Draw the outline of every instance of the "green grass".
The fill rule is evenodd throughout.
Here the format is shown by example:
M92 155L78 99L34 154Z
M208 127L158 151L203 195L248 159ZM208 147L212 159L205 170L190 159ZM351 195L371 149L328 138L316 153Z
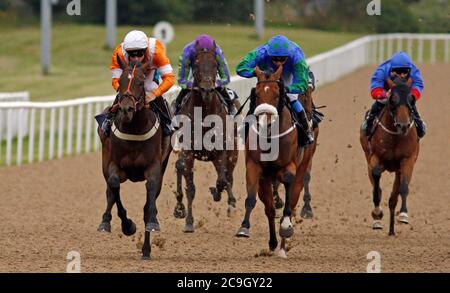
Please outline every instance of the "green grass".
M5 26L0 27L0 65L2 69L0 81L0 91L21 91L26 90L30 92L32 101L61 100L87 96L112 94L111 79L109 68L112 51L104 47L106 35L104 26L61 24L54 24L52 34L51 75L45 76L41 73L40 60L40 31L39 27L14 28ZM178 57L184 45L191 41L200 33L207 33L213 36L222 48L228 61L231 74L235 74L236 65L245 54L259 45L275 34L284 34L298 43L309 57L346 43L361 36L360 34L327 32L306 29L288 28L267 28L265 34L266 38L262 40L256 39L253 28L249 26L219 25L177 25L175 29L175 40L168 45L167 51L173 67L177 70ZM152 31L152 27L128 27L118 27L116 39L119 43L130 29L141 29L149 35Z

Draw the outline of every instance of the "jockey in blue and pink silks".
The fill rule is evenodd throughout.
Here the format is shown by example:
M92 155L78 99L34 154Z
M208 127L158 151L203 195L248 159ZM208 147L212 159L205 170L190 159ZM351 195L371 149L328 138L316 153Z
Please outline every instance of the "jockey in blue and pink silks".
M389 83L393 83L396 79L405 82L411 79L411 94L414 98L411 107L412 115L414 119L417 130L418 137L421 138L425 135L426 127L419 114L416 107L416 103L421 96L424 87L422 77L418 68L416 67L407 53L401 51L396 53L380 65L378 67L373 74L370 83L371 96L375 101L366 116L366 118L362 126L363 131L369 136L372 126L374 120L384 107L390 95Z
M227 62L219 45L216 44L212 37L206 34L200 35L193 41L188 44L183 48L182 53L179 58L179 64L178 83L182 89L176 100L176 113L178 113L183 99L186 95L193 87L193 65L195 61L195 49L196 45L201 49L205 49L214 51L218 66L218 77L216 80L216 89L222 96L228 107L228 114L233 115L237 112L233 100L238 98L236 93L225 86L230 83L230 75L227 66Z

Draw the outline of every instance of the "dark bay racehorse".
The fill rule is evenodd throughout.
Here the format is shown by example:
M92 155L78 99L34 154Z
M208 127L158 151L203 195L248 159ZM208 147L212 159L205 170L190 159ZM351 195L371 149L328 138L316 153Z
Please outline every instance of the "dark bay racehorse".
M367 160L369 177L373 187L373 200L375 208L372 212L373 221L373 229L382 229L381 220L383 216L383 212L380 207L381 195L380 181L381 175L384 171L395 172L395 179L389 200L390 218L389 235L395 235L394 227L395 209L397 204L399 193L402 199L402 202L398 222L407 224L409 222L407 212L407 198L409 191L409 185L412 175L414 166L419 153L419 145L417 133L411 113L411 105L414 101L414 97L410 94L410 85L407 83L396 82L396 84L392 84L391 95L385 107L375 121L370 140L362 130L360 134L360 141Z
M121 59L117 58L123 71L119 83L118 113L112 126L112 131L109 137L105 136L99 127L98 131L102 144L102 168L104 177L107 184L106 196L107 200L107 206L100 225L97 231L104 232L111 232L111 212L113 205L117 203L118 215L121 220L123 233L128 236L136 233L136 225L131 219L127 218L127 213L120 200L120 184L128 180L133 182L146 181L147 194L144 209L145 238L142 250L142 259L149 259L151 251L150 238L150 231L160 231L157 215L156 200L161 190L163 176L171 149L169 136L162 140L162 131L158 117L152 109L153 105L145 105L144 74L148 64L132 63L127 66L121 63Z
M249 237L250 215L256 203L256 194L265 205L265 213L268 219L270 236L269 243L269 250L274 251L278 245L275 227L275 212L272 182L276 179L285 185L286 194L283 215L281 220L279 233L282 238L279 255L286 258L285 249L285 240L294 234L291 218L292 209L296 206L297 202L293 196L297 172L303 155L303 149L298 144L298 135L290 111L286 106L284 97L280 92L282 88L280 81L282 70L281 65L274 74L264 73L257 66L255 72L258 79L256 87L256 107L254 111L258 126L251 126L246 141L246 175L247 197L245 203L245 216L236 236L241 237ZM277 140L280 150L274 160L262 160L263 151L258 143L258 148L250 149L253 130L259 137L264 136L273 141ZM267 131L263 135L259 129L268 129L277 118L279 122L279 130L277 134Z
M314 122L313 125L314 142L304 149L304 155L298 170L298 173L296 177L296 183L293 192L294 201L298 201L301 191L304 190L303 198L304 204L300 212L300 216L305 219L310 219L314 216L310 202L311 200L311 195L309 185L311 178L311 173L313 157L315 153L319 131L318 123ZM312 89L310 86L306 93L298 96L303 106L309 121L313 121L313 115L314 107L312 97ZM276 209L282 209L284 204L278 193L279 182L275 181L273 184L273 188L275 204ZM293 211L295 215L295 208Z
M236 200L232 192L233 182L233 173L238 157L236 127L233 123L232 129L226 128L226 117L227 113L220 94L215 88L215 84L218 66L215 54L215 48L211 50L202 49L196 46L195 62L193 66L193 73L194 77L193 88L183 100L180 109L179 116L184 115L190 119L179 124L188 123L191 131L191 141L187 143L189 149L182 149L179 154L179 157L176 163L177 179L177 204L174 210L174 216L178 218L182 218L186 217L184 232L194 232L194 221L192 209L192 205L195 194L194 176L193 172L194 160L209 161L213 163L218 176L215 187L210 188L214 201L220 201L222 192L226 189L228 196L228 215L230 216L232 210L235 206ZM195 146L198 142L202 143L206 133L211 134L211 128L205 127L201 127L205 118L210 115L216 115L222 123L223 127L214 134L216 140L222 141L219 147L207 149L203 144L199 148ZM186 189L188 209L187 210L187 217L183 200L182 180L183 176L186 182ZM232 140L233 147L227 151L226 144L227 139ZM201 117L196 117L202 121L195 121L195 111L201 110ZM201 133L194 132L196 125L200 125ZM235 101L237 108L239 108L239 102ZM187 138L183 133L183 140Z

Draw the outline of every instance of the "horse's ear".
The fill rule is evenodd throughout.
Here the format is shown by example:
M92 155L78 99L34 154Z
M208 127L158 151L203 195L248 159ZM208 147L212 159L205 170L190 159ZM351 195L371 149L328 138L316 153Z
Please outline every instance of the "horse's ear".
M257 65L255 69L255 74L258 79L259 80L262 74L262 73L258 65Z
M275 80L279 80L281 79L282 71L283 70L282 65L280 65L277 70L274 74L274 76L273 74Z
M119 65L122 70L123 70L127 67L125 65L118 54L116 54L116 58Z

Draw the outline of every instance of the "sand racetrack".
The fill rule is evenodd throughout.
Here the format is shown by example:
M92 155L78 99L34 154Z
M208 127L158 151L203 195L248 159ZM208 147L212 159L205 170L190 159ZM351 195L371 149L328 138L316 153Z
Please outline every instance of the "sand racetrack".
M384 219L384 229L376 232L371 229L372 194L363 153L359 143L359 128L364 112L371 103L368 94L368 83L373 67L365 68L332 84L321 87L314 95L317 106L328 105L323 111L326 117L320 127L319 143L313 163L311 190L314 220L296 220L295 233L289 244L288 259L255 255L268 248L268 227L262 202L258 201L251 218L251 237L247 239L233 237L244 216L245 182L245 169L242 152L234 174L235 184L234 189L238 202L231 219L226 216L226 197L224 193L221 203L214 202L208 188L215 183L216 176L212 164L196 162L195 180L197 191L194 203L195 234L183 234L184 220L174 219L175 189L174 155L164 178L164 187L157 203L159 211L158 217L162 230L152 250L152 261L141 261L140 246L142 242L145 188L143 183L126 183L121 187L122 200L129 216L137 223L138 231L133 237L122 236L119 220L113 208L112 234L102 234L96 231L105 207L105 183L101 174L101 156L100 152L61 160L0 169L0 272L66 272L66 254L71 250L80 251L82 272L333 272L365 272L368 262L366 256L369 251L378 251L381 255L381 271L386 272L450 272L450 153L449 140L450 110L449 65L420 65L426 88L418 108L428 126L428 134L422 142L418 161L415 168L408 200L410 225L396 225L397 237L387 237L388 213L387 199L391 190L394 175L384 173L382 179Z

